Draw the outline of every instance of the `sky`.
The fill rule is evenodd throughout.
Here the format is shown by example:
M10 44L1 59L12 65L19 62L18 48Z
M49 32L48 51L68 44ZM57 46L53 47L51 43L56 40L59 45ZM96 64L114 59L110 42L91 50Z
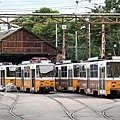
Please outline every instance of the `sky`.
M24 13L28 14L26 13L31 13L44 7L51 8L52 10L56 10L59 11L60 14L65 14L82 13L87 13L91 11L91 7L93 9L96 4L96 6L101 5L103 6L105 0L91 0L91 2L88 1L90 0L0 0L0 13ZM1 30L5 30L8 29L7 25L3 24L0 24L0 28ZM7 21L7 18L1 18L2 20ZM10 21L14 18L9 18L9 22Z
M88 1L90 0L0 0L0 12L11 13L15 12L20 13L31 13L36 10L38 10L43 7L47 7L53 9L53 10L57 10L60 12L58 13L64 14L81 13L86 13L90 12L91 8L94 8L95 4L96 6L100 5L104 5L104 1L106 0L91 0L91 2ZM88 8L85 8L86 7Z

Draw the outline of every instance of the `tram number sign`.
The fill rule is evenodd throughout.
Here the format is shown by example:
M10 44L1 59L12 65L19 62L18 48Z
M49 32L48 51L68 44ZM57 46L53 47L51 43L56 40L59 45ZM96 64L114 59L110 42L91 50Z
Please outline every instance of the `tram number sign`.
M63 30L66 29L66 25L62 25L62 28Z

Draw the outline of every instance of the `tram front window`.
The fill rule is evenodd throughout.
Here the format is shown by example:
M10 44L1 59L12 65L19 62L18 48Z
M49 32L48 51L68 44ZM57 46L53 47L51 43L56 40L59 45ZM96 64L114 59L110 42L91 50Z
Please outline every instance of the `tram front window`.
M17 69L13 66L9 66L11 67L6 67L6 76L9 77L15 77L15 71Z
M107 77L120 77L120 62L110 62L108 63L107 64Z
M47 66L49 65L41 65L43 66L38 66L36 67L37 77L54 77L55 73L55 67L52 65Z

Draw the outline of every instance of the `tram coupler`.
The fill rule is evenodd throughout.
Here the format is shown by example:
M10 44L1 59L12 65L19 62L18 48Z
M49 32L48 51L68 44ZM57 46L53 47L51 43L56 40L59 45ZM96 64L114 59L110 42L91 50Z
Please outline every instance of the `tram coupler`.
M41 90L42 93L49 93L51 91L51 87L47 86L46 87L42 87Z

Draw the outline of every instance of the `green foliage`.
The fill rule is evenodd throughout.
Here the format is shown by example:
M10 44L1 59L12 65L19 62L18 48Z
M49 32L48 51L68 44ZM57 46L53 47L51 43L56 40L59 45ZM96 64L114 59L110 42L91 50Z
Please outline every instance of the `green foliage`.
M110 52L111 55L119 55L116 53L118 53L120 37L120 24L105 24L105 32L106 48L106 54L107 56ZM105 6L100 6L102 5L96 6L95 7L92 11L92 12L99 13L120 13L120 9L119 4L120 6L120 0L105 0ZM97 24L97 30L94 31L94 27L92 25L91 29L91 33L94 35L91 35L91 44L94 45L99 46L100 49L101 45L101 28L102 30L101 24L99 27ZM93 47L91 45L92 50L91 51L92 56L94 56L96 52L95 51ZM110 19L114 21L115 21L115 20L114 16L113 18ZM116 47L113 46L116 45Z
M56 21L58 21L57 26L58 45L58 49L62 49L63 33L62 26L62 22L63 22L61 18L58 18L54 19L50 18L38 17L40 18L31 17L31 18L24 19L26 18L20 18L15 20L16 22L20 22L21 20L21 25L19 26L23 26L26 28L30 30L36 34L41 37L45 40L49 41L51 44L55 45L56 41ZM77 24L73 18L73 20L69 19L65 19L63 25L64 23L67 27L66 32L65 30L66 47L65 45L66 51L66 59L75 59L75 52L76 48L78 52L78 59L80 59L85 60L87 51L86 50L87 46L86 33L86 23L82 24ZM113 55L118 53L118 49L120 40L120 25L116 24L110 25L112 24L107 24L105 25L106 43L106 54L112 53L111 54ZM91 24L90 30L90 37L91 53L91 57L100 56L101 42L102 33L101 31L102 27L101 24ZM105 6L95 6L95 7L91 12L97 13L110 12L120 12L120 6L119 8L120 2L120 0L105 0ZM44 7L39 10L36 10L32 13L59 13L58 11L48 8ZM75 45L75 31L77 31L77 41L78 43L76 47ZM84 27L85 25L85 29L81 29L83 25ZM92 18L92 20L96 20L96 18ZM114 48L114 47L115 43L117 47ZM35 20L36 22L37 23L33 24ZM67 22L70 21L71 21L71 23ZM50 25L49 23L50 21Z
M119 13L120 11L120 0L105 0L105 11L108 12L112 12Z
M38 10L36 10L32 13L58 13L60 12L56 10L52 10L51 8L44 7Z

